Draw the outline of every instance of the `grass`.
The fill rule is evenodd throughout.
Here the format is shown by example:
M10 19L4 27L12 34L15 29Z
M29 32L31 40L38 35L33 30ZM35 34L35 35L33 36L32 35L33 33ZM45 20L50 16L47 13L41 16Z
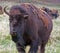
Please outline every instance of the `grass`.
M60 53L60 21L59 20L60 18L56 19L58 20L53 20L53 30L51 34L51 37L46 47L46 53Z
M0 15L0 53L19 53L17 51L15 43L11 40L11 35L9 34L9 21L8 21L8 16L6 14ZM60 17L57 19L52 20L53 21L53 30L51 34L51 38L49 40L46 46L46 51L45 51L46 53L60 53ZM58 9L60 13L60 7L59 6L54 6L54 7L53 6L46 6L51 8L55 8ZM28 50L29 47L26 48L26 52ZM39 8L41 5L38 5ZM1 6L4 6L5 4ZM45 5L42 5L42 6L45 6ZM7 4L6 4L7 5Z

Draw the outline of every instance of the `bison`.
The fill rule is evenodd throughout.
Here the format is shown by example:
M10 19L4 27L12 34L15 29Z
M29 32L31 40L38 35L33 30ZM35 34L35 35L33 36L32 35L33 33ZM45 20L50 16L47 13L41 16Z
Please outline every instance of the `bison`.
M12 39L16 44L17 49L19 53L25 53L25 49L27 45L30 45L30 49L28 53L37 53L38 50L40 53L45 53L45 47L47 43L51 33L53 26L51 17L45 12L38 8L33 4L27 3L23 3L19 5L15 5L11 7L9 13L6 11L6 7L5 6L4 11L9 17L10 31L10 32Z
M55 19L59 16L58 11L59 10L53 9L52 10L46 7L42 7L41 9L48 13L51 17L52 15L52 18L56 18Z

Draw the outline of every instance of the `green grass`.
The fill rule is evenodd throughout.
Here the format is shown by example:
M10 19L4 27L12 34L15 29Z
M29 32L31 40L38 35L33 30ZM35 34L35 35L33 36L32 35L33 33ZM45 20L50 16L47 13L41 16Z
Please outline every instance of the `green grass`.
M5 15L0 15L0 53L18 53L16 47L15 43L11 40L11 35L9 35L9 27L8 16L4 14ZM48 42L46 46L46 51L44 52L49 53L60 53L60 17L57 19L52 20L53 22L53 30L51 34L51 37ZM55 8L59 10L60 13L60 7L58 6L53 6L55 7L51 6L43 5L42 6L46 6L51 8ZM39 3L38 7L40 7L41 5ZM26 50L27 51L29 47L27 47ZM7 4L6 3L6 5L7 5Z

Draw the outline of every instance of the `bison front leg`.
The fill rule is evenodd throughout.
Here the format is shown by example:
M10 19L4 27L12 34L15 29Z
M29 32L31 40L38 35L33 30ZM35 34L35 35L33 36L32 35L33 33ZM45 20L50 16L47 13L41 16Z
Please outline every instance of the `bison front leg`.
M18 52L19 53L25 53L24 46L22 45L19 44L21 43L17 43L16 45Z
M34 40L31 45L31 47L29 53L37 53L38 47L38 40Z
M45 45L47 44L41 44L41 48L40 51L41 53L45 53Z
M31 26L29 30L28 31L28 35L30 36L31 44L30 42L31 49L30 47L29 53L37 53L38 49L39 41L38 29L36 24L35 26L33 22L32 24L32 28Z
M45 53L45 47L48 41L49 37L49 35L45 35L44 37L45 39L41 42L40 46L41 45L40 51L42 52L40 53Z
M32 40L31 47L29 53L37 53L38 49L38 39L33 41Z

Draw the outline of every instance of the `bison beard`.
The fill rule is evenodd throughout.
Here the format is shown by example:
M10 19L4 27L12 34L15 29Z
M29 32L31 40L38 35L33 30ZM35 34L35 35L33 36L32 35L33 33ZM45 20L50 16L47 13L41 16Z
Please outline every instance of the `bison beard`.
M20 6L18 5L16 6L12 6L9 13L7 12L6 11L4 7L4 12L5 10L6 14L8 14L10 18L9 17L10 21L10 33L12 37L12 40L16 43L17 49L19 53L25 53L25 49L27 45L30 45L30 48L29 53L37 53L38 50L40 53L45 53L45 46L48 41L49 38L52 30L52 20L50 16L46 13L44 12L40 9L39 9L32 4L28 3L25 3L21 4ZM39 47L40 45L40 49Z

